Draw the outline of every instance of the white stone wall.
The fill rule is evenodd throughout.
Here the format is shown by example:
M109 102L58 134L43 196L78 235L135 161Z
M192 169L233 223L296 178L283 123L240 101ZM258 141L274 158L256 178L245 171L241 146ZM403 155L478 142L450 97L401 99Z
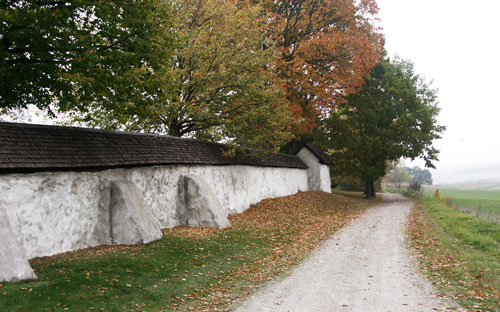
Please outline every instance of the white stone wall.
M11 226L19 241L26 250L28 258L50 255L100 244L98 224L99 214L106 210L99 209L99 205L104 206L102 198L109 189L109 180L121 179L135 184L144 200L163 228L169 228L178 225L176 208L179 176L191 173L200 177L213 187L213 191L227 213L234 214L242 212L250 206L266 198L282 196L308 190L308 171L303 169L261 167L238 165L231 166L168 166L125 169L114 169L96 172L50 172L44 173L0 175L0 206L4 208L9 218Z
M331 186L329 168L328 166L320 163L316 155L311 152L307 147L303 147L297 155L308 167L308 189L312 191L317 191L317 190L331 193Z
M320 189L321 191L331 193L331 187L330 170L329 166L322 164L319 165L320 175L320 185L321 183Z

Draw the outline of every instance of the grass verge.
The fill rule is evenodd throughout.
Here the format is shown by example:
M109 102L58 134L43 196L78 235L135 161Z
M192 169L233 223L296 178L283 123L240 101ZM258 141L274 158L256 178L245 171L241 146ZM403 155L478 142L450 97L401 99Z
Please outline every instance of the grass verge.
M471 311L500 311L500 224L489 222L449 207L442 201L430 198L421 198L422 205L417 204L411 213L409 230L413 248L417 251L422 269L443 292L450 294L464 307Z
M2 311L172 311L222 311L244 299L264 282L284 272L300 261L319 244L348 222L362 213L365 208L377 202L358 198L320 192L307 192L290 196L265 200L241 214L229 217L233 227L224 230L189 228L177 228L164 231L164 237L156 242L141 246L102 246L59 255L31 260L31 265L38 276L38 280L13 283L0 283L0 306Z

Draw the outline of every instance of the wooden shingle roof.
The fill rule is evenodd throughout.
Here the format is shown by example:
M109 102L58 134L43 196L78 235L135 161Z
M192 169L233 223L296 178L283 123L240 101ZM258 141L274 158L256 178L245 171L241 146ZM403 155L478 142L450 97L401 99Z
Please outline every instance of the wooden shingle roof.
M273 167L282 167L306 169L306 165L296 156L274 153L265 158L261 157L236 157L228 158L223 156L222 151L224 145L220 144L160 135L90 129L84 128L0 122L0 173L19 173L43 171L100 170L115 168L146 166L187 164L194 165L247 165Z

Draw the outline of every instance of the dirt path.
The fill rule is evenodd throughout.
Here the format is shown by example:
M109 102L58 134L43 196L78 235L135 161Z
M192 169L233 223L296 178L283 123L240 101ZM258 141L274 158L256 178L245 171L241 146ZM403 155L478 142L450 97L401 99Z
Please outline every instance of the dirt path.
M334 311L462 311L456 304L437 297L432 286L414 267L414 262L405 246L405 229L412 202L399 195L385 193L383 203L371 209L365 214L337 233L329 240L308 260L292 271L289 276L268 285L238 308L236 312L253 311L284 311L299 312Z

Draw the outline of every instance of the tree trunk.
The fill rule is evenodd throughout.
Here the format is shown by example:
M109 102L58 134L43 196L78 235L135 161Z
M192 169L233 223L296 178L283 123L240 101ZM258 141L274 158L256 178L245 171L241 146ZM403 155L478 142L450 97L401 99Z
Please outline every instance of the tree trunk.
M372 189L371 197L375 198L376 196L376 191L375 184L373 180L370 181L371 185L371 191Z
M178 120L173 120L166 126L168 127L167 134L170 136L181 137L182 135L181 130L182 132L182 124L178 122L176 121Z
M375 198L376 196L376 192L375 185L373 180L369 180L371 181L367 181L366 184L365 188L366 190L365 194L367 198Z

